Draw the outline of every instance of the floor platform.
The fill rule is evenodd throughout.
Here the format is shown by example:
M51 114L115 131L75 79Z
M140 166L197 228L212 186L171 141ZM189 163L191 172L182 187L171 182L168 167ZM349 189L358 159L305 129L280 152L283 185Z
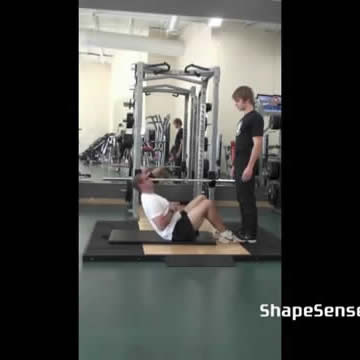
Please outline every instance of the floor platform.
M281 240L270 232L261 228L259 229L258 240L256 244L246 244L242 245L237 243L227 244L184 244L154 243L133 243L130 238L129 243L113 243L109 242L110 236L113 230L120 230L130 235L139 232L145 232L150 230L144 224L144 218L138 222L134 220L128 221L101 221L97 222L91 236L87 247L83 255L83 262L94 261L164 261L170 266L176 266L168 264L180 264L179 260L181 260L183 265L178 266L192 266L199 259L188 259L192 256L202 256L206 257L206 261L200 261L198 266L231 266L231 259L238 261L281 260ZM229 229L236 229L238 223L225 223ZM211 232L209 226L205 227L200 232ZM176 257L176 261L169 261L168 257ZM215 256L220 256L222 261L218 261ZM206 234L207 238L212 234ZM227 256L229 261L223 258ZM215 265L218 263L226 265Z

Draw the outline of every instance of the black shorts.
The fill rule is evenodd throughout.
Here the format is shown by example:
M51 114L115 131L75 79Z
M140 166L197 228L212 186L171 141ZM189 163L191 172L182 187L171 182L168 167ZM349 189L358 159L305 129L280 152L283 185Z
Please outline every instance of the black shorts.
M200 233L196 230L195 230L185 210L180 211L181 217L177 222L174 228L172 236L172 241L175 242L192 242L196 240L196 238L199 234Z

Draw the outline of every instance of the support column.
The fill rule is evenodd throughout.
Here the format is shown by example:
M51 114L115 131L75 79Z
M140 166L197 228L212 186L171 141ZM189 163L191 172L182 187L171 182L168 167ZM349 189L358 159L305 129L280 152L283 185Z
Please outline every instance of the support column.
M188 127L188 121L189 101L189 95L185 95L185 99L184 120L183 134L182 149L182 164L183 162L187 163L187 147ZM188 167L187 166L187 171L189 171Z
M133 135L134 139L133 152L133 162L132 177L135 177L135 169L140 169L141 165L141 133L142 121L143 99L143 71L144 63L140 62L136 64L136 82L134 94L135 98L134 121L134 130ZM132 208L134 218L138 220L139 194L137 190L133 189Z
M200 97L198 123L197 130L197 142L196 146L198 150L197 153L197 164L195 175L196 173L196 178L203 178L204 162L204 143L205 131L206 109L206 98L207 84L207 80L204 80L202 84ZM194 197L201 194L202 186L202 182L196 182L194 188Z
M220 149L217 149L218 125L219 100L219 92L220 72L220 68L218 67L213 68L214 73L213 82L214 80L213 87L213 93L212 116L212 128L211 147L211 151L209 167L209 172L216 172L217 166L216 161L217 155ZM215 188L209 188L209 200L215 200Z

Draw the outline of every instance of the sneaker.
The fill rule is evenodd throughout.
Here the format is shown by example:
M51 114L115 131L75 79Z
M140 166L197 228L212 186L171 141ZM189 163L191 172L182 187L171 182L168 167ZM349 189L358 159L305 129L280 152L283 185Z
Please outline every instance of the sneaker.
M220 233L219 232L219 237L221 237L231 241L233 240L233 234L230 230L226 230L224 231Z
M219 231L215 231L213 234L214 238L220 243L225 244L229 244L231 241L229 234L225 232L220 233ZM225 235L227 236L222 236Z
M219 243L224 244L228 244L232 242L226 238L222 237L218 237L217 240Z
M239 236L238 240L235 240L236 242L245 243L253 244L256 243L256 236L250 235L251 234L246 234L242 233L244 234L239 234Z
M220 243L225 243L238 242L240 241L235 234L234 234L229 230L225 230L224 232L220 233L218 231L213 235L218 239Z

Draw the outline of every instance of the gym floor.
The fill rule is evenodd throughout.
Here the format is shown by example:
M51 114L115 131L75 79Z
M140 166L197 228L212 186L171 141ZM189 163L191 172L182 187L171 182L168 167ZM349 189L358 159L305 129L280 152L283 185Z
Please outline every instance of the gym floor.
M261 318L259 310L260 304L281 304L281 262L237 262L234 268L169 268L162 262L146 262L82 263L81 257L96 222L100 220L125 220L130 217L126 207L118 205L89 205L79 204L79 359L90 360L131 360L171 359L176 360L211 360L220 358L226 360L281 359L281 318ZM259 221L262 227L280 236L280 216L270 210L259 215ZM238 219L238 208L218 208L226 221Z

